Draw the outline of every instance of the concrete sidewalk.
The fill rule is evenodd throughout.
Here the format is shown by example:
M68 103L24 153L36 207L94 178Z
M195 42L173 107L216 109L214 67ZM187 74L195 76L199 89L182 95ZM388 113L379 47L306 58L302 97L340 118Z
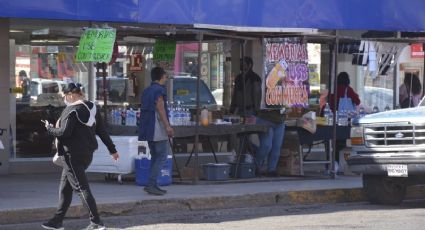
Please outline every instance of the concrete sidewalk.
M143 191L143 187L137 186L132 181L128 181L121 185L114 181L105 181L99 177L91 179L90 185L99 207L101 215L126 215L146 213L182 211L239 207L254 207L272 205L308 204L319 203L354 202L366 200L361 191L362 184L360 177L350 176L339 176L335 179L292 178L280 178L276 181L241 183L184 185L173 185L165 187L169 192L164 196L154 196L148 195ZM12 175L0 176L0 224L6 224L41 221L51 217L57 204L58 194L59 174L40 174L36 175ZM75 194L72 206L67 216L72 217L84 217L85 210L81 205L79 197Z

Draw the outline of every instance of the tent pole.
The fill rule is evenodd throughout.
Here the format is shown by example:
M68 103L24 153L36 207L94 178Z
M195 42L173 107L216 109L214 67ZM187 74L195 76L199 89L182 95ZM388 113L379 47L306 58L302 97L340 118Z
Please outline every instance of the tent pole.
M336 76L337 78L337 63L339 44L338 32L336 31L335 43L334 46L332 63L333 61L332 72L332 77L334 86L333 90L334 94L333 100L334 99L333 105L334 103L333 118L332 142L331 167L331 178L334 179L336 178L335 164L336 154L339 154L336 152L336 148L337 122L337 99L338 101L337 95L338 91L337 86L338 88Z
M199 156L198 152L199 136L199 131L200 111L200 83L201 63L201 55L202 49L203 33L201 32L199 33L198 34L199 38L198 43L198 72L197 76L196 95L196 112L195 133L195 141L194 145L195 151L195 161L193 178L193 184L197 184L197 183L199 179Z
M104 114L104 122L106 126L108 125L107 118L107 113L108 115L107 108L107 99L106 84L106 80L107 74L106 70L107 68L107 64L106 62L102 62L101 64L103 73L102 72L103 80L103 92L104 104L103 108Z
M242 117L244 122L245 122L246 116L246 96L245 98L246 85L245 78L246 78L245 74L246 74L243 68L244 64L245 50L245 45L246 41L245 40L241 40L241 57L242 63L241 61L242 67L241 71L242 73L242 78L243 96L243 112L242 110L243 115Z
M425 56L423 59L423 66L424 66L422 70L423 78L421 90L422 90L422 94L421 99L425 94L424 90L425 78ZM422 46L424 52L425 50L425 43L422 43Z

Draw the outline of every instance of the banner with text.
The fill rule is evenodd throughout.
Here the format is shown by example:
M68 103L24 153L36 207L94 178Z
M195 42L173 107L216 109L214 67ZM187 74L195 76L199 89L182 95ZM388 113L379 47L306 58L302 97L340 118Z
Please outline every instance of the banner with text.
M112 55L115 40L116 36L116 30L112 28L105 29L91 28L87 28L84 32L80 39L78 50L76 56L76 61L87 62L110 62Z
M264 102L266 108L297 107L308 107L308 81L309 77L307 44L301 42L300 38L266 38L263 40L264 60L264 68L263 81L265 84L263 88Z

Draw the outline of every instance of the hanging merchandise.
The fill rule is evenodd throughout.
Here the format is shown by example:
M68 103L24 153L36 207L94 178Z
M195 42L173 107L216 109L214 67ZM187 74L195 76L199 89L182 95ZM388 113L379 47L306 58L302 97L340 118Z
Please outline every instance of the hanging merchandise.
M369 61L368 65L369 71L371 75L376 77L377 66L376 59L377 54L375 46L376 44L374 42L370 42L370 46L368 53L368 57Z
M364 55L365 49L365 41L361 41L357 52L353 54L352 64L355 65L365 65L367 64L363 64L363 62L365 54ZM366 58L366 63L367 61L367 56Z

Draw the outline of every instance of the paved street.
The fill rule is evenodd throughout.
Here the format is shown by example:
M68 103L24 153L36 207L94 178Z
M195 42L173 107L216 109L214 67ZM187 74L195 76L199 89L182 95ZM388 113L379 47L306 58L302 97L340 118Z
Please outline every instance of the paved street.
M424 229L425 221L425 201L409 201L397 207L372 205L365 203L338 204L332 205L284 206L279 206L256 208L251 208L229 209L208 211L171 213L158 215L144 215L111 217L103 218L109 229L158 230L168 230L183 229L187 230L232 229L277 229L374 229L397 230ZM38 229L39 223L28 224L0 226L0 230L13 229L28 230ZM65 223L65 229L80 229L85 227L87 220L67 220Z

